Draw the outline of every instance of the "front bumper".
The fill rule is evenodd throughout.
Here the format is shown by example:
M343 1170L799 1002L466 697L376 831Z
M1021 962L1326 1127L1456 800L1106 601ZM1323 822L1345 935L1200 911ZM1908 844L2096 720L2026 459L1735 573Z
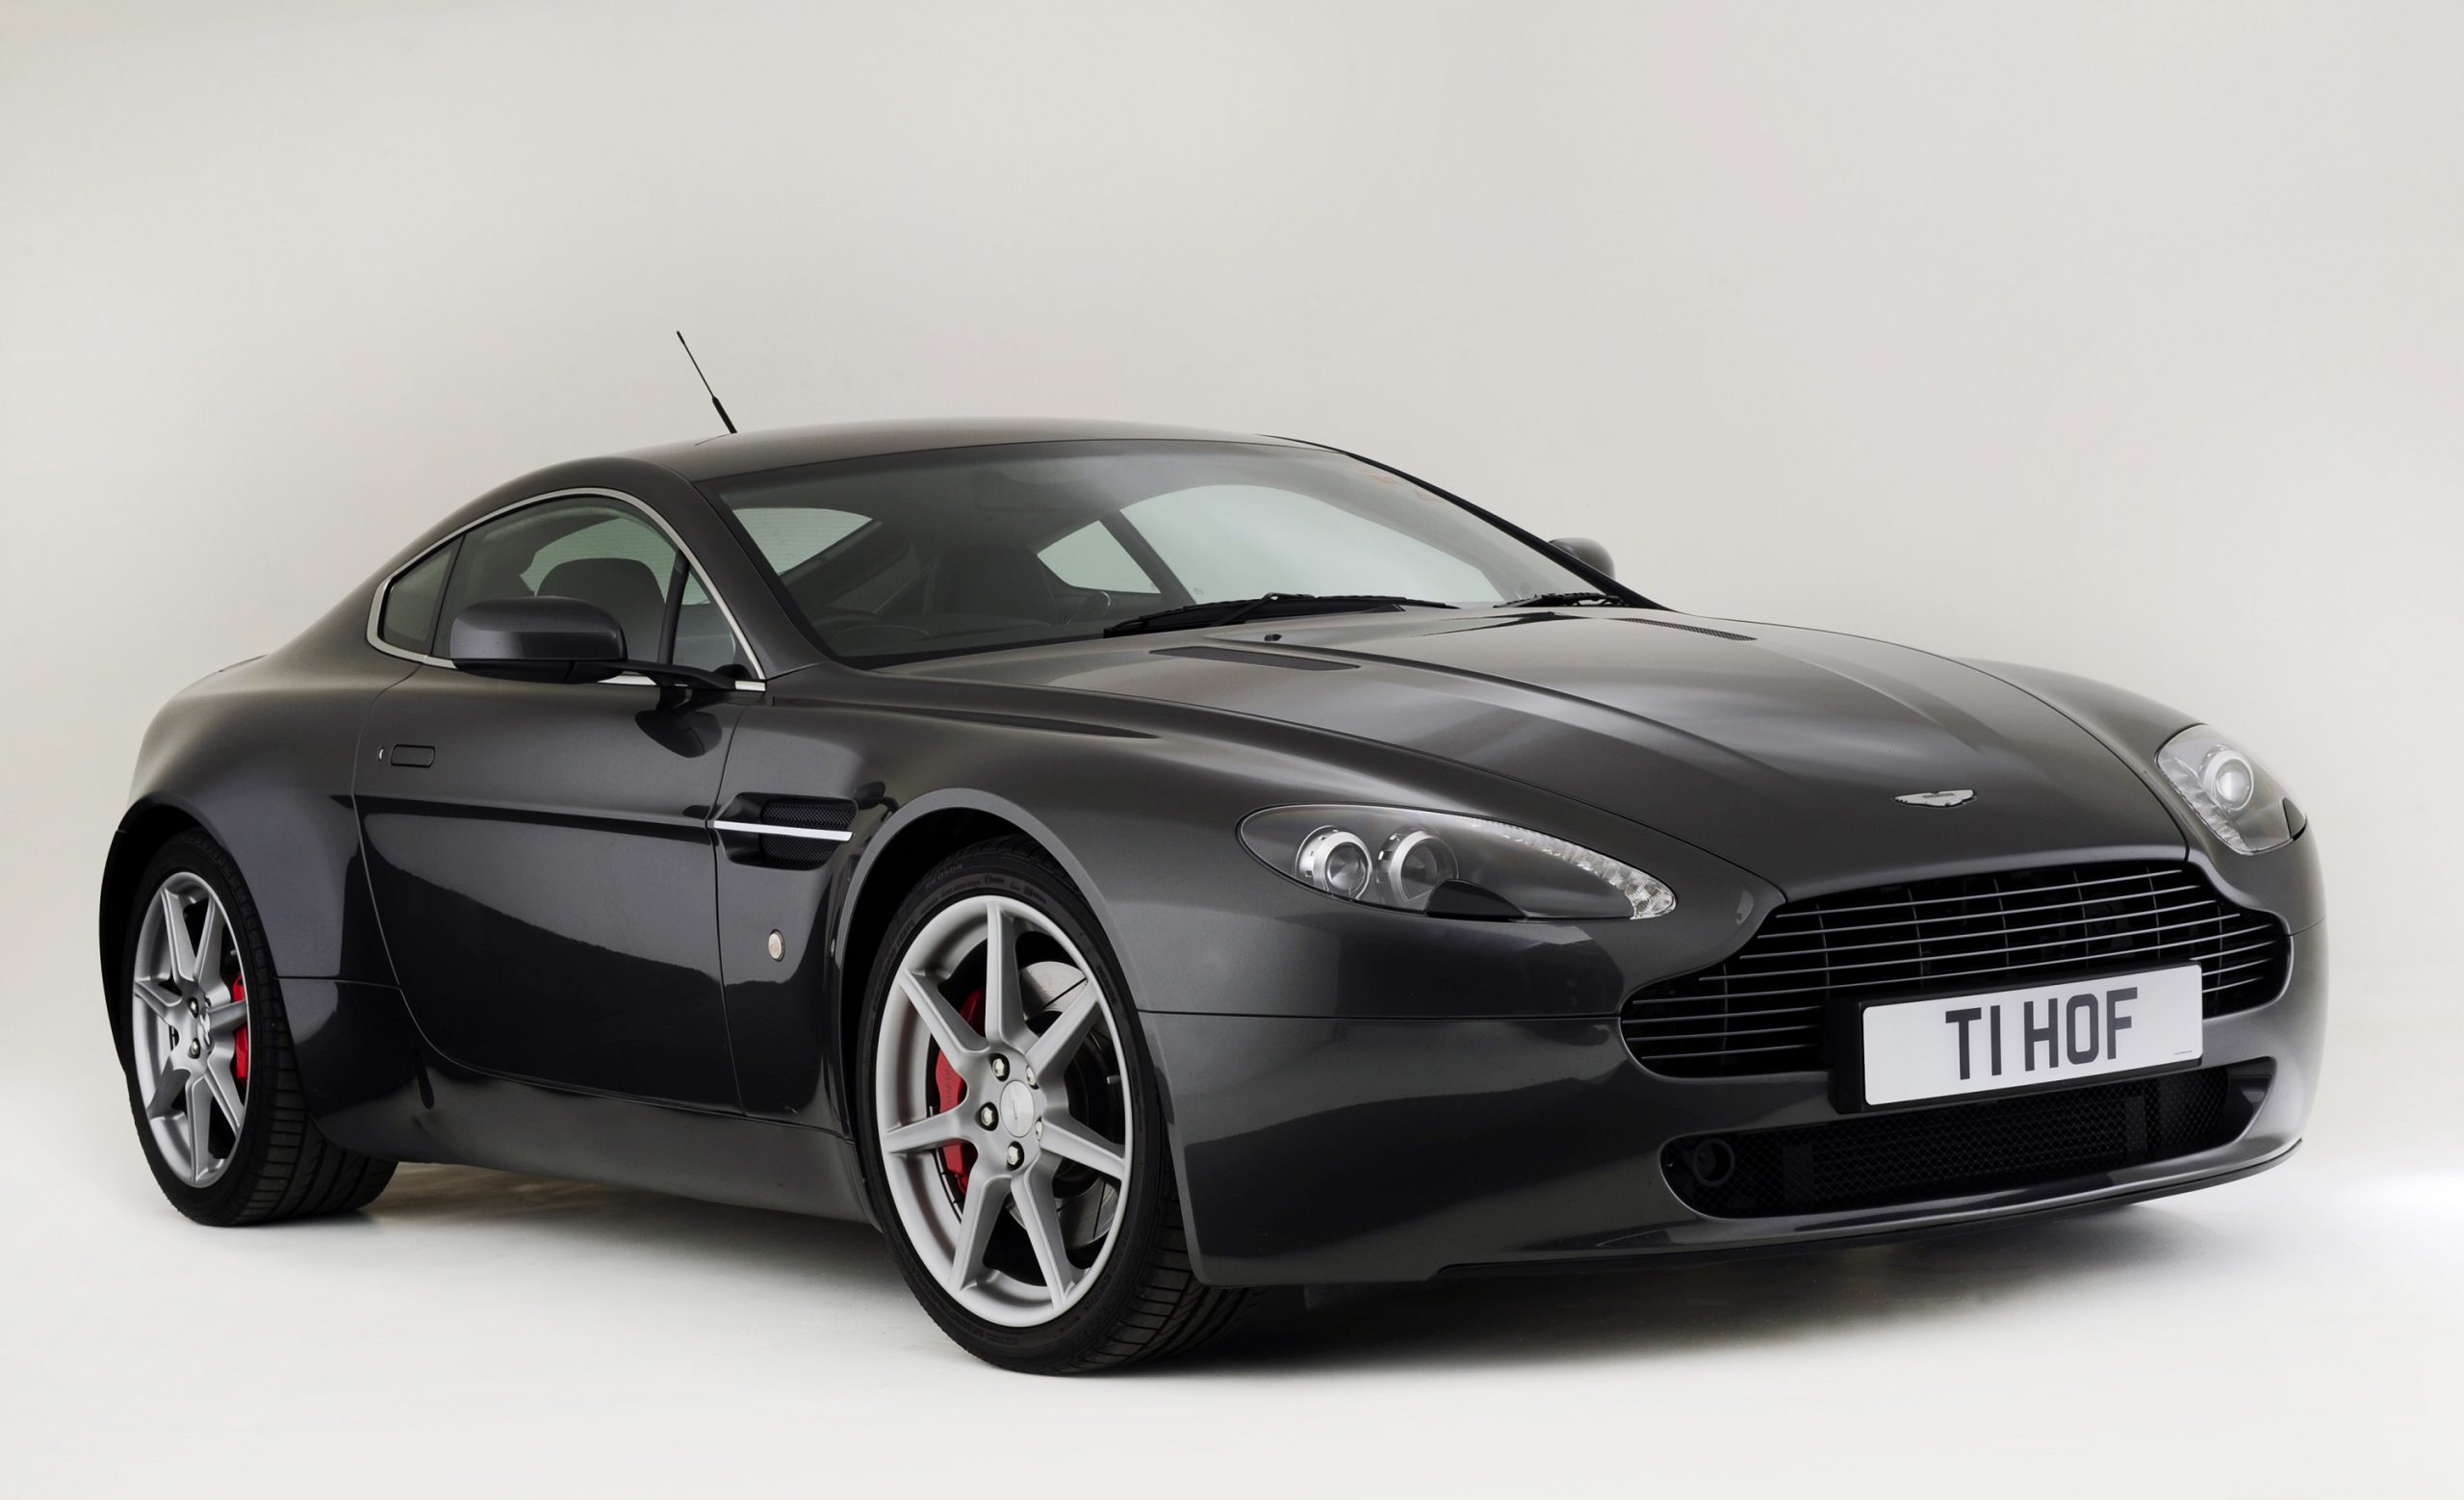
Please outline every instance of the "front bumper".
M2159 1161L1961 1197L1815 1214L1724 1219L1690 1209L1669 1182L1662 1149L1681 1137L1839 1121L1827 1073L1682 1080L1649 1073L1629 1055L1614 1016L1490 1020L1383 1020L1146 1013L1142 1023L1167 1084L1176 1157L1199 1277L1218 1285L1416 1281L1469 1269L1575 1267L1661 1256L1809 1247L1963 1227L2172 1192L2263 1169L2297 1145L2315 1092L2326 1013L2324 924L2297 933L2285 992L2271 1003L2206 1021L2204 1067L2269 1061L2273 1073L2247 1123L2225 1144Z

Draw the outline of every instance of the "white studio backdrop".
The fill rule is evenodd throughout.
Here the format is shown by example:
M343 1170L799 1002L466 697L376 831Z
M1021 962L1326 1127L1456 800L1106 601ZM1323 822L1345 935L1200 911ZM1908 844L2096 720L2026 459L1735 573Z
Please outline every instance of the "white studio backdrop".
M2445 759L2460 741L2452 574L2464 553L2464 91L2451 87L2464 18L2453 7L2238 6L637 5L26 6L18 0L0 60L0 493L18 567L1 599L21 675L5 761L17 843L44 857L9 862L10 909L78 928L142 723L165 694L290 636L443 510L533 465L701 432L712 420L668 331L681 324L747 426L911 414L1101 414L1302 434L1372 452L1552 533L1599 535L1640 587L1690 610L1824 626L2108 678L2211 719L2254 744L2312 812L2329 858L2342 965L2396 964L2457 904L2443 857L2464 835Z
M2442 4L1105 4L200 3L0 0L0 632L10 659L0 759L6 1088L73 1092L90 1121L116 1110L94 997L92 892L144 723L181 685L291 637L443 511L532 466L710 431L710 412L669 331L680 326L746 427L913 415L1091 415L1296 434L1372 453L1548 533L1598 536L1644 592L1702 614L1809 624L2108 679L2209 719L2252 745L2309 812L2328 867L2340 1003L2328 1081L2437 1076L2415 1022L2459 1036L2437 967L2463 896L2457 575L2464 555L2464 8ZM90 1154L134 1172L124 1138Z
M1827 627L2109 679L2212 720L2255 746L2312 815L2328 861L2340 974L2349 982L2427 960L2458 903L2459 614L2464 508L2464 13L2451 7L1364 5L17 5L0 39L0 496L13 566L0 599L14 666L4 758L9 921L79 939L143 722L182 684L290 637L443 511L531 466L702 432L713 420L668 330L682 325L746 426L927 414L1098 414L1304 435L1375 453L1550 533L1600 536L1636 585L1681 608ZM38 1036L83 1039L90 1017L27 991L9 1000Z

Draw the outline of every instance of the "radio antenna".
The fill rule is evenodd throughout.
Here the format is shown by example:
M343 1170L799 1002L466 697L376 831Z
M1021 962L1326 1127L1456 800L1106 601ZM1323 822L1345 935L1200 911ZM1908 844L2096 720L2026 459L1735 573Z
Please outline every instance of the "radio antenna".
M738 430L700 366L681 331L678 330L676 335L710 399L711 404L730 435L735 434Z

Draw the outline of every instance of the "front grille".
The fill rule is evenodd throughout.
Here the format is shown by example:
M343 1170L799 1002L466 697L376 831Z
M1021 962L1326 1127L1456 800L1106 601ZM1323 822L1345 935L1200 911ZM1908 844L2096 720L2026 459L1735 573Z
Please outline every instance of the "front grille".
M1654 1072L1674 1076L1728 1076L1817 1069L1824 1065L1823 1038L1835 1000L1902 999L2047 984L2195 961L2204 972L2204 1013L2211 1017L2265 1003L2281 990L2291 950L2282 922L2225 901L2198 870L2186 865L2107 864L1950 877L1839 893L1780 906L1743 947L1716 966L1641 989L1625 1005L1620 1027L1635 1058Z
M2261 1062L1949 1106L1862 1116L1816 1125L1681 1139L1664 1149L1661 1165L1672 1188L1690 1208L1718 1217L1756 1217L1874 1208L2061 1182L2214 1149L2239 1137L2264 1098L2273 1066Z

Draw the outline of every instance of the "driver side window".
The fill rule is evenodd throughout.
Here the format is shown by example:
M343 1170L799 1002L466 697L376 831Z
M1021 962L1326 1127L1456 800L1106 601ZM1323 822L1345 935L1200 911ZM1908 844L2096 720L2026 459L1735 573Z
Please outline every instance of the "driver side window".
M741 653L715 603L663 533L637 510L620 502L577 497L527 507L473 530L463 537L439 615L437 643L440 655L449 655L452 622L471 605L488 601L542 595L578 599L605 610L623 630L629 659L725 669L738 664Z

